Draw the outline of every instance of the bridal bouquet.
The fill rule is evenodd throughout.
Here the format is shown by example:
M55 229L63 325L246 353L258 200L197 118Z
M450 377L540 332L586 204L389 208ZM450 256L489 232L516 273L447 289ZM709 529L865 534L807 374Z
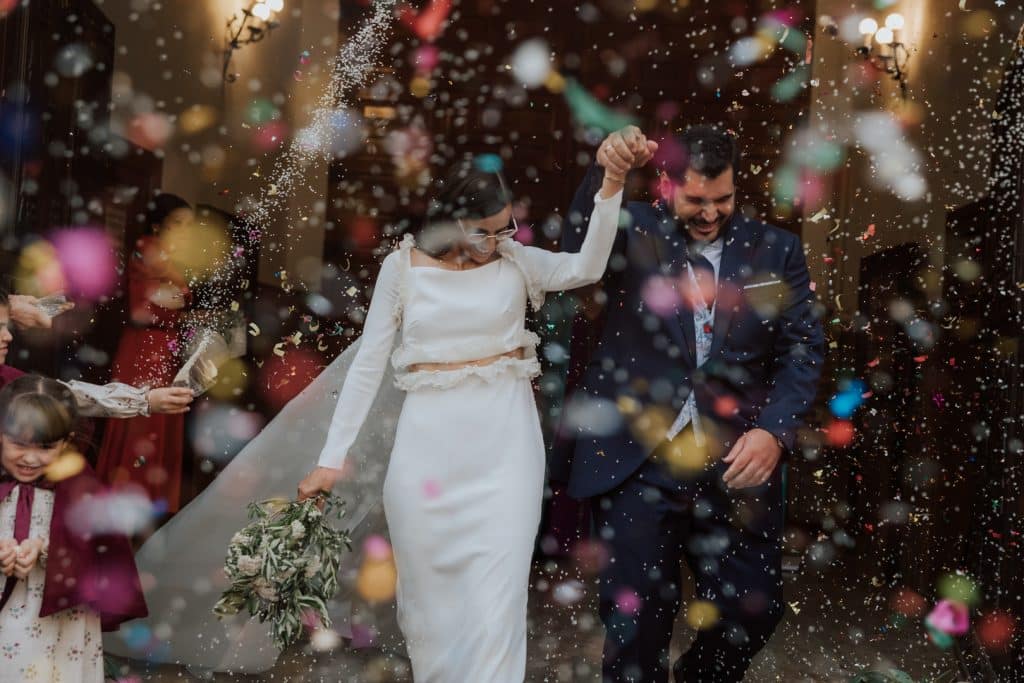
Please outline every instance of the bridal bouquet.
M262 622L270 621L273 644L282 650L302 636L303 625L316 620L325 627L330 626L326 603L338 590L337 575L342 551L351 550L349 534L331 527L329 517L341 518L344 514L343 503L333 494L300 502L291 502L280 499L250 504L248 509L251 522L230 540L224 569L231 584L214 607L214 613L221 617L237 614L243 609Z

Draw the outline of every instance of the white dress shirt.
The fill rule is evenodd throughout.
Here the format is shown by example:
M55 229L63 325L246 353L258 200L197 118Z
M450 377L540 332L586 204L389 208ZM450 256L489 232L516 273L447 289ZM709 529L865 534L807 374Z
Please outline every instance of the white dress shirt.
M695 395L692 386L690 392L678 415L666 434L667 440L672 440L692 422L698 443L703 443L703 432L696 406ZM689 243L688 247L694 255L701 255L710 262L714 270L716 290L718 282L723 248L723 239L720 237L709 243L705 241L695 240ZM709 333L705 331L704 320L701 316L694 314L696 348L696 360L698 369L706 362L710 348L713 331ZM713 321L715 310L714 306L706 315ZM693 277L692 268L688 267L688 277Z

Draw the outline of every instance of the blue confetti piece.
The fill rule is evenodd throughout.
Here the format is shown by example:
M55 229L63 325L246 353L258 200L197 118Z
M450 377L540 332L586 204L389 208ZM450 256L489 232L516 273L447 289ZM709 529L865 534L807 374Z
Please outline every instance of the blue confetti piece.
M499 155L491 153L486 153L475 156L474 164L477 169L484 172L497 173L501 172L503 168L503 161Z

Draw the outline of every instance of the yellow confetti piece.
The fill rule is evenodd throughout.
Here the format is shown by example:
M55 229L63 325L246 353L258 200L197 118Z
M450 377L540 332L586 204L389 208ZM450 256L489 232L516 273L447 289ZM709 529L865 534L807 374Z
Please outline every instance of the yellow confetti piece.
M289 338L293 345L297 346L301 345L302 337L303 336L301 331L297 332Z
M635 415L639 413L642 407L639 401L629 396L622 395L618 398L617 405L619 412L623 415Z
M229 359L218 368L217 383L209 389L210 396L222 400L229 401L240 395L244 390L247 384L245 363L238 359Z
M798 602L789 602L788 605L795 615L799 615L801 609Z
M317 344L317 350L322 352L327 350L328 346L325 342L322 341Z
M206 279L212 276L223 263L227 262L230 252L230 240L226 232L226 225L217 219L208 218L191 223L173 226L160 232L161 247L169 254L170 260L180 272L184 273L190 278Z
M346 294L349 296L354 296L358 291L358 290L355 286L351 286L346 290Z
M426 97L430 92L431 87L430 84L430 80L421 76L417 76L410 82L410 93L416 97L421 98Z
M555 94L559 94L563 92L565 87L565 79L560 73L554 70L551 70L548 75L544 85L551 92Z
M78 474L86 467L86 459L79 453L72 450L68 450L46 468L44 475L49 481L56 482L62 481Z
M260 336L260 328L254 322L250 322L249 327L249 333L253 336Z
M696 630L707 630L716 626L719 620L719 612L717 607L712 602L703 600L696 600L687 607L686 620L689 626Z
M685 429L663 448L655 452L655 459L663 461L674 476L685 477L691 477L705 470L710 464L715 453L720 451L720 445L714 437L712 429L709 424L706 429L705 440L698 440L693 429L689 428ZM667 425L663 427L659 424L659 430L662 437L667 429Z
M232 301L230 305L230 307L231 311L235 312L239 310L239 303L236 301Z
M314 333L318 331L320 328L320 322L318 321L314 321L309 324L309 328L310 332Z
M273 353L280 357L284 357L286 353L284 348L285 342L278 342L273 348Z
M369 560L364 563L358 574L356 585L357 591L363 598L372 603L380 603L390 601L395 597L397 576L397 572L393 560Z
M271 514L275 514L281 511L291 503L291 500L284 497L278 496L265 500L262 504Z
M180 129L187 134L194 134L206 129L213 125L217 119L217 110L212 107L203 105L193 105L180 114L179 123Z
M629 427L632 435L640 441L649 450L656 448L665 438L665 434L675 418L669 411L659 406L651 406L630 417Z
M829 210L826 208L822 208L807 220L810 222L816 223L824 219L829 217Z

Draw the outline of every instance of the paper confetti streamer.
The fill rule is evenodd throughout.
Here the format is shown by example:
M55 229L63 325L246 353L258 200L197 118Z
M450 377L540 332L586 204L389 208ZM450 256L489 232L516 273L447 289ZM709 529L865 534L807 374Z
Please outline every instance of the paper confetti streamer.
M574 119L578 124L587 127L596 128L606 133L610 133L629 125L636 125L636 119L627 115L619 113L601 103L577 81L573 79L566 79L565 88L565 97Z

